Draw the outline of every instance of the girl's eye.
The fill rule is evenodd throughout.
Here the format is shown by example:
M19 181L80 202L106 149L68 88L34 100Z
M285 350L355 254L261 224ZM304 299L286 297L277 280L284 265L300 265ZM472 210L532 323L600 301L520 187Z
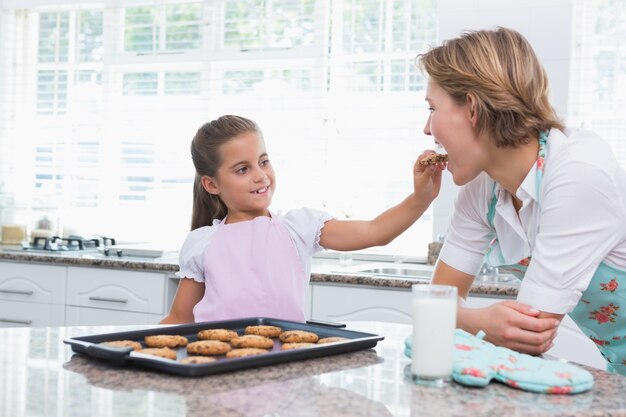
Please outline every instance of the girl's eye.
M269 159L264 159L266 160L262 160L260 164L262 166L270 165L268 164L270 163Z
M434 108L430 107L427 109L429 112L429 113L433 113L434 112Z
M235 172L238 174L243 174L247 172L248 168L246 167L242 167L238 169Z

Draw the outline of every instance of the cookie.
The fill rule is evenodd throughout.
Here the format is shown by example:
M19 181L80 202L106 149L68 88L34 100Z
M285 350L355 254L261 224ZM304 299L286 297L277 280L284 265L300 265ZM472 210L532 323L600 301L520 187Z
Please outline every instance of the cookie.
M269 338L264 336L254 335L243 335L245 336L240 336L231 340L232 346L238 348L255 348L268 349L273 347L273 341Z
M281 342L286 343L302 343L306 342L311 343L316 343L319 338L316 334L311 332L300 330L292 330L290 331L286 331L281 334L279 338Z
M153 335L151 336L147 336L144 338L145 344L149 347L156 347L160 348L164 347L175 348L181 346L186 346L188 342L187 338L183 336L175 335Z
M202 364L214 362L216 361L216 359L212 357L206 356L189 356L179 361L182 363L187 364Z
M231 346L227 343L221 341L213 340L202 340L187 344L187 353L195 355L223 355L231 350Z
M285 343L281 346L281 350L289 350L305 348L313 346L315 346L315 343L305 342L302 342L298 343Z
M199 340L216 340L226 342L228 342L239 335L233 330L224 329L206 329L198 332L197 336Z
M176 360L177 355L175 351L168 347L164 347L162 348L147 348L139 350L138 353L142 353L160 357L169 359Z
M114 347L131 347L134 351L138 351L142 349L142 345L138 342L130 340L117 340L115 341L109 341L101 343L103 344Z
M245 329L245 334L258 335L273 338L277 337L281 334L282 330L280 327L267 325L257 325L255 326L247 326Z
M258 348L242 348L238 349L234 349L227 353L226 356L228 358L235 358L249 356L259 355L265 353L267 353L267 350Z
M448 162L448 155L446 154L432 154L420 160L419 161L419 165L434 165L438 163Z
M322 338L318 340L317 344L322 344L335 343L345 341L351 340L350 339L342 337L325 337L327 338Z

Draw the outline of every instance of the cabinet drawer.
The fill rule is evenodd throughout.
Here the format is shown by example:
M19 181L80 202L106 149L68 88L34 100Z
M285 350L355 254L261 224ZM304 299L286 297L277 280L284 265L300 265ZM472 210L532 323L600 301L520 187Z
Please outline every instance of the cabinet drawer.
M112 325L137 325L152 324L156 325L165 316L160 314L152 314L92 308L82 307L75 307L67 306L65 313L67 326L89 326Z
M66 274L67 268L59 266L35 265L12 263L4 263L0 262L0 300L26 302L58 304L64 304L65 300L66 278Z
M379 321L401 323L411 323L411 292L399 290L317 285L312 285L312 319L337 322L350 321Z
M68 272L67 295L67 305L99 308L157 314L164 314L165 292L165 274L159 273L138 272L74 267L69 267Z
M0 327L33 327L56 326L64 326L64 305L45 304L7 301L2 301L0 304Z

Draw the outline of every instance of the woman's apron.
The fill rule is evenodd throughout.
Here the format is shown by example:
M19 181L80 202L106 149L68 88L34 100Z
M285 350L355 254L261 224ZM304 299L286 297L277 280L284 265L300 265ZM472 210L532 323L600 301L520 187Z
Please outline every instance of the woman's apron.
M602 262L595 272L588 287L583 293L578 304L569 315L580 328L596 345L608 363L607 370L626 375L626 271L617 269ZM517 277L522 280L531 260L530 256L514 264L506 264L500 248L497 236L491 242L485 256L485 265L492 267L496 267ZM536 180L537 198L540 199L540 188L544 170L544 165L548 132L542 132L539 138L539 151L537 161L537 171ZM492 199L489 206L487 215L488 221L495 233L494 220L497 201L496 184L494 184Z

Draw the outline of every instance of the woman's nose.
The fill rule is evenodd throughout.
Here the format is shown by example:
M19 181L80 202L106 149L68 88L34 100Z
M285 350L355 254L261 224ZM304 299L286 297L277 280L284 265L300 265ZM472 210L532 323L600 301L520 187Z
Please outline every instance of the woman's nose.
M430 124L430 115L426 122L423 130L424 134L429 136L431 135Z

